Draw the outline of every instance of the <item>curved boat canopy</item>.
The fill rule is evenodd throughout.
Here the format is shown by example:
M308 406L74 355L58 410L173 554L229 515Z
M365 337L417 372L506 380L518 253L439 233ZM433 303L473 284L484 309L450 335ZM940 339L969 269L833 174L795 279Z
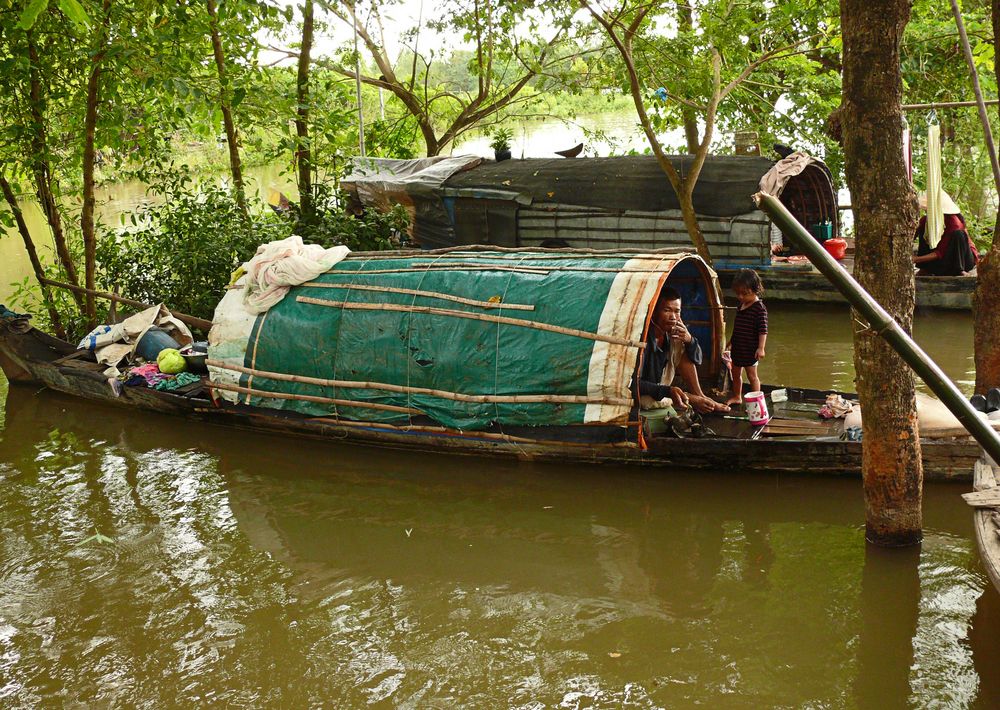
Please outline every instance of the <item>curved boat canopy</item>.
M454 249L433 252L355 253L313 281L294 288L266 313L253 317L243 308L240 289L230 290L216 309L209 350L210 373L218 395L232 402L354 421L417 425L435 423L453 429L477 430L491 427L602 424L626 425L635 400L630 389L653 306L665 283L681 291L685 321L705 352L702 376L718 374L724 329L716 275L699 257L685 253L641 253Z

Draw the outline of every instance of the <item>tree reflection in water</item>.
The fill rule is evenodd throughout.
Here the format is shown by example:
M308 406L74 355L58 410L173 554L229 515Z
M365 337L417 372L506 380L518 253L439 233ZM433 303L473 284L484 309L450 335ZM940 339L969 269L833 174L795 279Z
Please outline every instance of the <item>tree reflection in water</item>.
M984 669L997 666L996 604L972 605L986 584L976 562L969 515L953 486L927 489L925 545L905 551L865 550L860 483L856 481L788 476L728 476L605 467L561 466L413 454L267 436L92 406L53 394L15 388L8 394L0 457L3 566L0 570L0 676L17 679L5 692L20 705L66 694L83 702L139 703L201 701L307 704L335 698L346 707L372 702L506 706L592 702L595 706L760 705L928 705L966 702L993 691ZM112 545L87 539L97 532L114 539Z

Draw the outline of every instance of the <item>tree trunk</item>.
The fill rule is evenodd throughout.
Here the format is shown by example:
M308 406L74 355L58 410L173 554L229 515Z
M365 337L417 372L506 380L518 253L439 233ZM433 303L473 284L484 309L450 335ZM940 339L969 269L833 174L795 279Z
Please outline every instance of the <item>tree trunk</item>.
M232 115L230 94L226 74L226 65L218 23L216 5L215 0L206 0L207 9L210 19L210 28L213 53L220 85L220 95L219 100L226 134L230 165L238 207L246 220L249 221L249 212L246 200L238 142L238 135Z
M66 338L65 331L51 295L49 288L44 282L45 274L34 244L16 197L4 175L0 174L0 187L11 211L22 239L36 278L39 284L42 296L56 335L62 339Z
M855 278L909 332L912 327L914 285L911 252L917 213L916 198L907 177L901 149L903 125L901 107L900 42L911 11L909 0L841 0L841 14L844 50L843 99L843 130L847 180L854 208L856 231ZM863 465L867 540L882 546L904 546L921 541L922 466L916 416L913 374L899 356L876 334L862 330L855 334L855 363L859 396L864 414Z
M973 297L974 341L974 358L976 374L975 391L984 394L990 388L1000 386L1000 241L995 230L992 245L982 257L977 269L977 282ZM997 226L1000 230L1000 214L998 214Z
M998 211L991 247L983 255L977 270L977 283L973 298L974 338L974 358L976 373L975 391L985 393L989 388L1000 386L1000 211ZM1000 36L1000 0L992 0L991 9L994 37ZM1000 63L994 63L995 74L1000 81Z
M83 201L81 215L81 231L84 244L85 266L85 287L91 291L96 290L96 237L94 219L95 201L94 184L95 144L101 70L103 58L106 53L109 33L111 0L103 0L104 20L100 30L87 87L83 156ZM85 311L89 328L95 327L97 319L95 301L92 293L87 293Z
M310 221L314 211L311 179L312 173L311 147L309 140L309 84L310 54L313 41L314 22L313 17L313 0L305 0L303 11L303 22L301 48L299 54L297 74L297 108L295 121L297 137L296 155L300 209L300 220Z
M712 265L713 261L707 242L700 228L693 202L693 184L688 185L688 180L682 180L680 185L674 188L678 198L684 222L696 251L707 264Z
M39 58L35 45L29 33L28 46L30 69L29 103L33 126L31 137L32 163L32 173L35 180L36 193L42 210L51 229L57 255L69 282L75 285L79 285L76 268L69 250L61 222L61 217L51 184L51 171L49 166L44 116L44 102L41 79L38 74ZM84 302L82 296L74 293L74 298L80 310L84 312Z

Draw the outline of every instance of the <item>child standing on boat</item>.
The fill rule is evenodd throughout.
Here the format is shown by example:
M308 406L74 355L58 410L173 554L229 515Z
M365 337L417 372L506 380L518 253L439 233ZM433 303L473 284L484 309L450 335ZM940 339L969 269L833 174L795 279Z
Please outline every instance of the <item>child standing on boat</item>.
M767 311L761 299L764 289L758 274L753 269L743 269L734 277L732 288L739 304L735 318L733 331L724 354L731 358L733 385L733 393L727 404L742 404L742 371L746 370L751 391L759 391L760 382L757 372L758 361L765 356L765 346L768 330L768 322Z

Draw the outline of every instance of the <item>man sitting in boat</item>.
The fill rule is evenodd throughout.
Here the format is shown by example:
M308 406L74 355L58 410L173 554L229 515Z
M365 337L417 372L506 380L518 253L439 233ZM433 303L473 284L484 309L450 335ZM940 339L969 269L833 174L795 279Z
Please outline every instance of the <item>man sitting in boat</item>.
M730 408L706 396L701 388L696 368L702 361L702 352L699 342L689 331L681 318L681 297L678 291L667 285L662 290L655 306L638 375L638 390L641 408L654 408L660 400L669 399L676 410L681 411L691 406L700 413L719 412L729 412ZM673 385L677 376L682 379L688 391Z

